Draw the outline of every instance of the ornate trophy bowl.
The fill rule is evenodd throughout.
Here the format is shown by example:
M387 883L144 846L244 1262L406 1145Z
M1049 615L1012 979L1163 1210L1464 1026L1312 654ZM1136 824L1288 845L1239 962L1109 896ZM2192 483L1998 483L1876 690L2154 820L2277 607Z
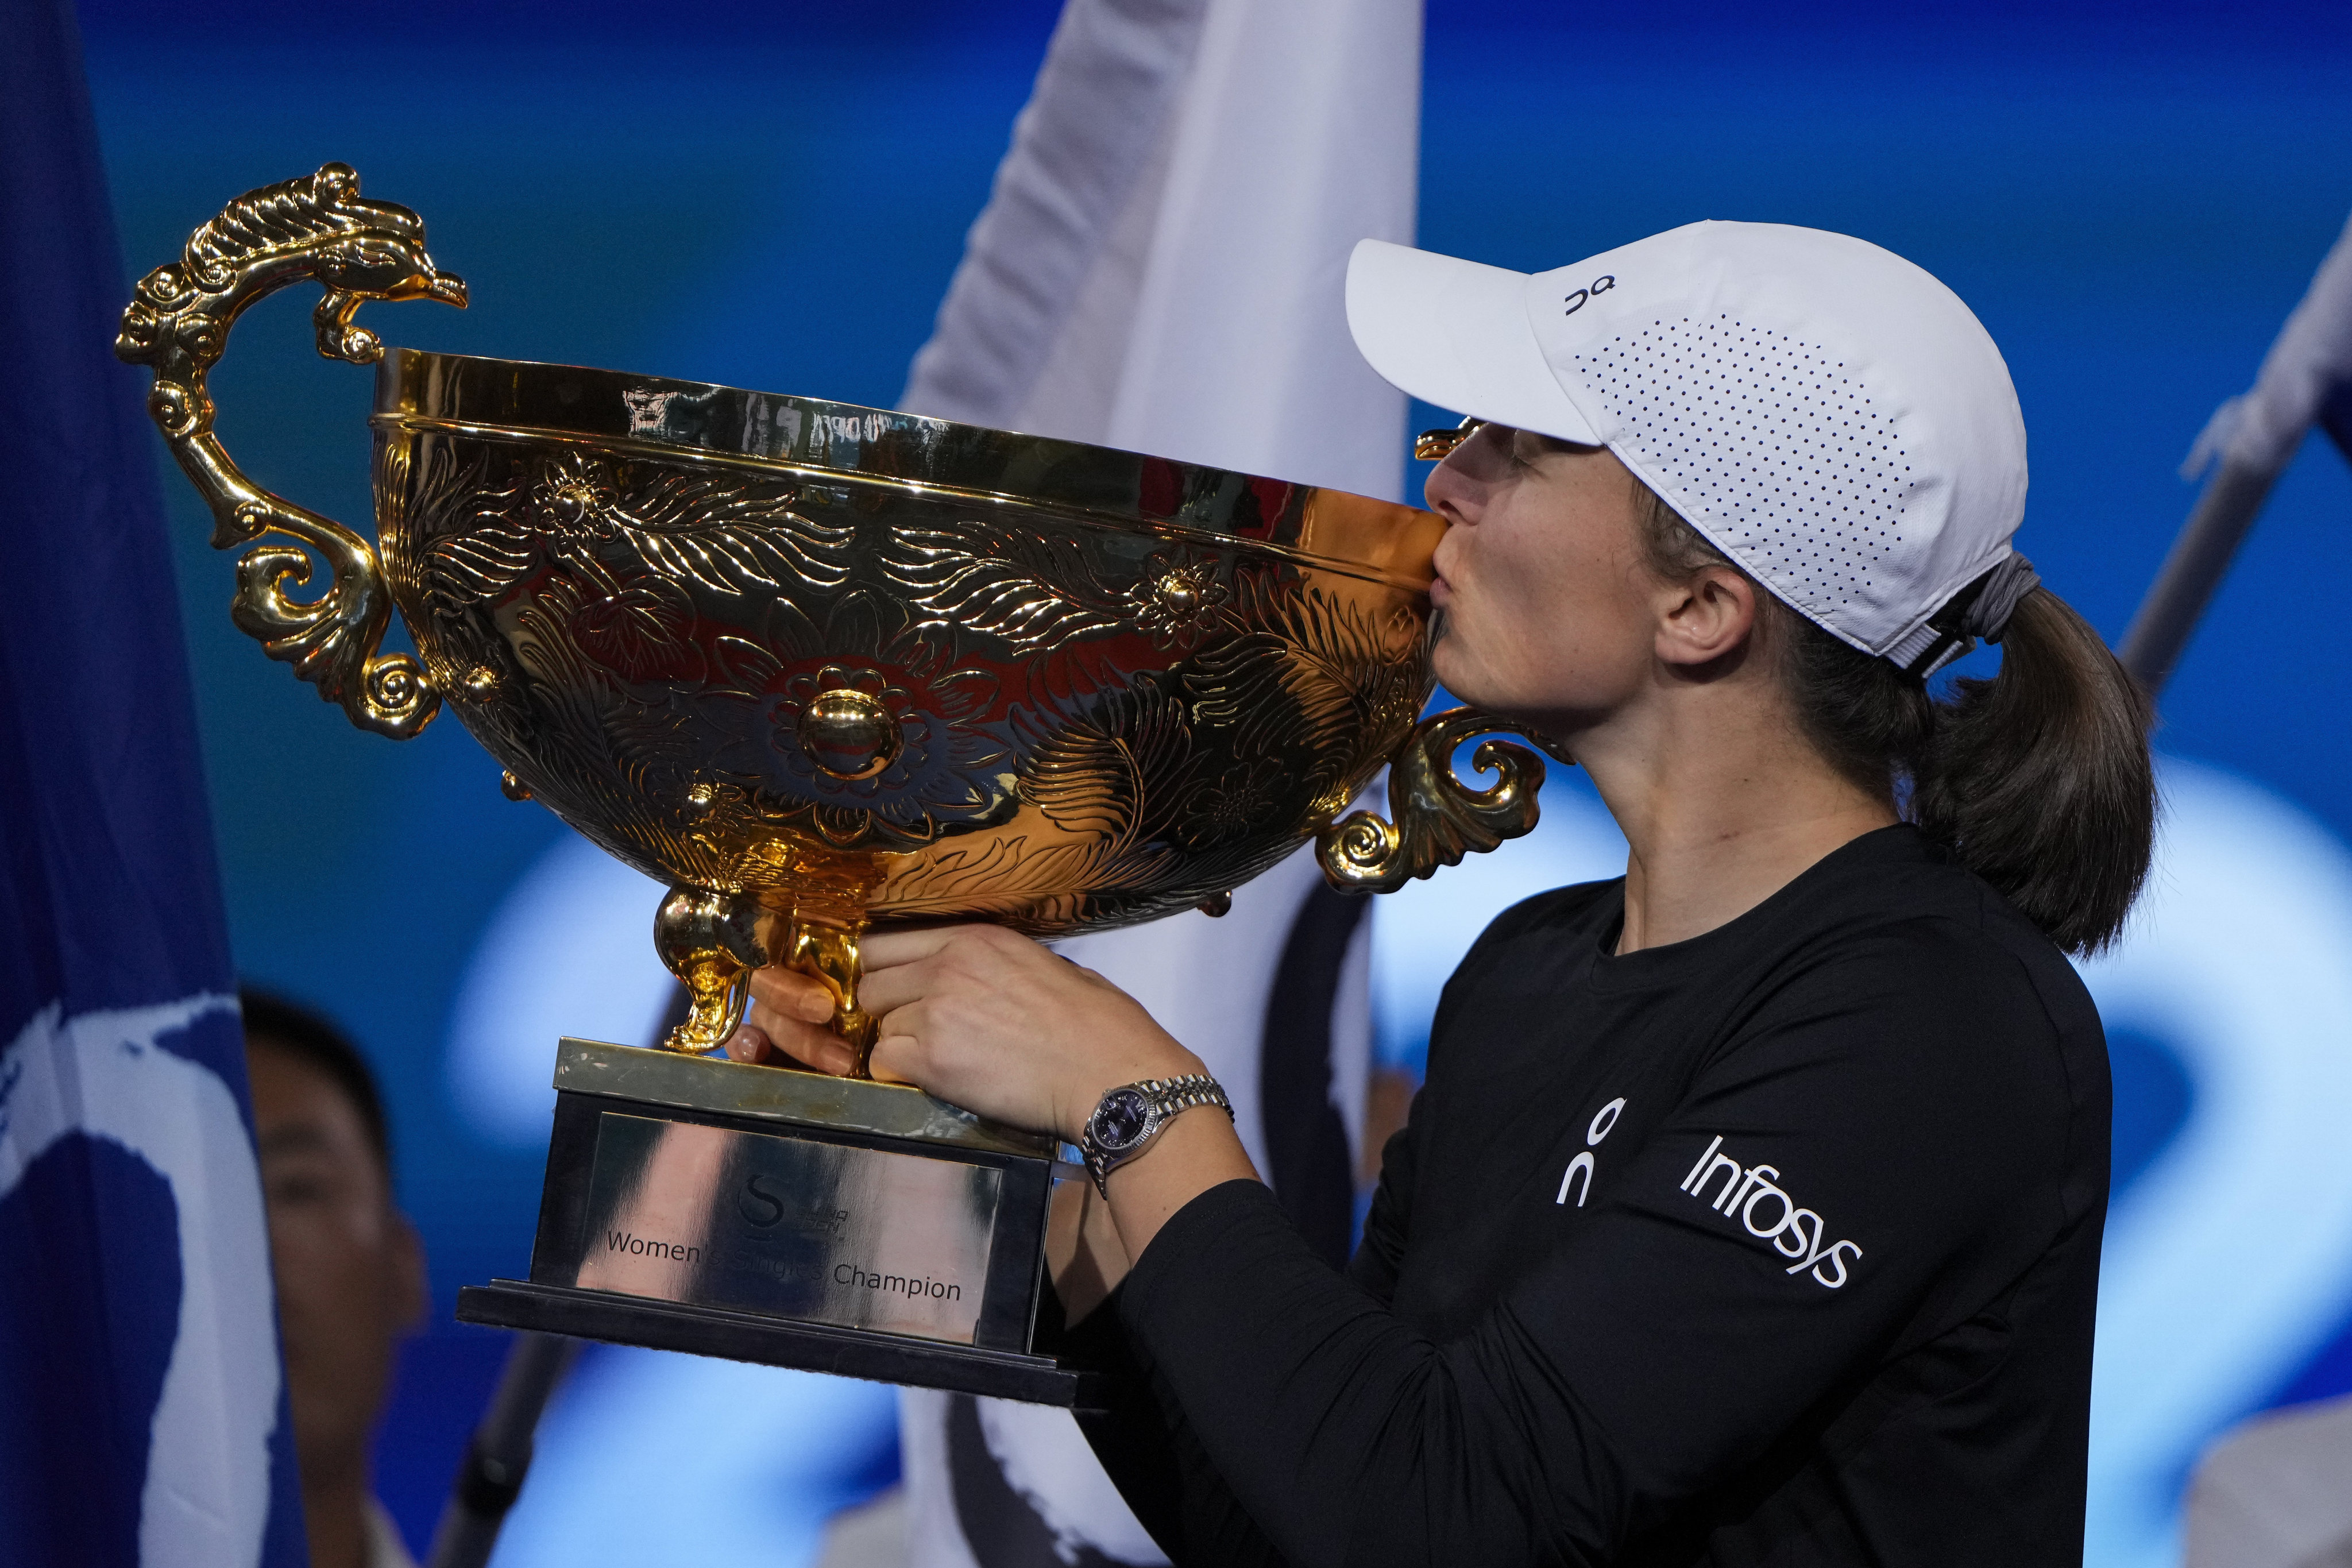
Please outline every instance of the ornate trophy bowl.
M740 1013L734 976L764 953L835 977L853 1040L866 1021L849 1009L856 933L868 923L988 918L1041 936L1124 924L1218 900L1334 822L1409 736L1431 687L1425 650L1427 563L1437 524L1428 513L1349 495L872 409L597 371L395 351L380 366L374 426L383 571L421 655L424 678L506 768L509 794L530 794L620 859L676 886L658 920L658 944L701 1003L675 1042L695 1051L718 1044Z
M352 317L368 299L465 300L464 285L432 264L414 213L359 198L356 174L333 165L237 199L138 287L117 352L155 372L149 409L215 515L216 546L256 545L238 561L234 619L360 725L399 739L419 732L445 701L502 767L509 796L536 799L604 849L672 888L656 916L656 950L693 995L670 1049L708 1053L740 1022L750 970L787 962L825 980L861 1064L874 1026L856 1005L857 936L872 924L985 918L1041 936L1133 923L1196 906L1220 913L1229 892L1315 837L1334 883L1383 889L1531 826L1541 762L1507 742L1478 748L1492 787L1465 785L1449 761L1465 736L1509 727L1461 710L1416 725L1431 690L1426 595L1438 519L1392 503L1138 455L839 404L585 368L386 349ZM1052 1146L900 1089L566 1041L557 1068L560 1101L530 1302L468 1316L1066 1402L1075 1384L1004 1379L915 1354L909 1340L1025 1353ZM205 375L247 303L303 278L320 282L320 352L378 366L373 424L377 544L252 484L214 437ZM703 1213L741 1182L804 1194L835 1232L808 1268L713 1285L717 1244L660 1238L616 1261L591 1245L633 1212ZM856 1246L841 1194L872 1188L901 1223L947 1228L962 1272L876 1274L824 1248ZM570 1299L617 1294L795 1320L784 1341L605 1316ZM810 1360L808 1322L895 1338L898 1358ZM1391 763L1392 823L1347 807ZM395 605L416 654L380 651ZM898 1279L879 1318L855 1280Z

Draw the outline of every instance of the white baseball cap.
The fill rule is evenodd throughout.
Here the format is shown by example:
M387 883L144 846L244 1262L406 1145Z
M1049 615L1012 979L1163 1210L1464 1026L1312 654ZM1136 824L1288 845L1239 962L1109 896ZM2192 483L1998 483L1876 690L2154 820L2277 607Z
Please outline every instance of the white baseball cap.
M1780 598L1847 643L1924 675L1968 648L1974 636L1997 641L2010 609L2038 579L2011 547L2028 487L2024 429L2014 389L1999 350L1966 304L1926 270L1860 238L1793 226L1707 221L1675 228L1549 271L1528 275L1368 238L1355 247L1347 280L1347 313L1357 346L1375 371L1408 394L1470 416L1610 450L1706 538Z

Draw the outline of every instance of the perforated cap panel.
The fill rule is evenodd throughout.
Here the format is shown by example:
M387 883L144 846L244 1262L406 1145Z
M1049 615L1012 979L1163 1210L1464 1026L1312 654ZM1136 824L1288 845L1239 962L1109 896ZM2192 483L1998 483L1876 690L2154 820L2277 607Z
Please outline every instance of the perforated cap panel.
M1863 377L1825 347L1720 314L1664 320L1597 342L1571 357L1576 376L1615 428L1611 445L1636 464L1677 510L1783 598L1816 620L1838 622L1851 607L1885 600L1884 570L1902 553L1904 512L1919 487L1895 422L1875 406Z

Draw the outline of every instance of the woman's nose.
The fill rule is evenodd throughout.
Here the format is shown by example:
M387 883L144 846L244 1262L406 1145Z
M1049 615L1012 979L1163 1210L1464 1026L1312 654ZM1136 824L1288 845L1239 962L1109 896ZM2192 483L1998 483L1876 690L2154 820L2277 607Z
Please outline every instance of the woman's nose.
M1507 475L1511 466L1511 444L1516 433L1488 422L1454 447L1423 483L1426 505L1453 524L1478 522L1496 483Z
M1426 507L1453 524L1474 522L1483 504L1486 487L1467 474L1451 455L1431 472L1423 486Z

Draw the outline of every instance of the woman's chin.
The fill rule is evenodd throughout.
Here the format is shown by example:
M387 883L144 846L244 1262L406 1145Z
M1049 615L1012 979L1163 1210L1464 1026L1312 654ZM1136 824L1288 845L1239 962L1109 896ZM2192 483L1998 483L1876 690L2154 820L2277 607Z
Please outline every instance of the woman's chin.
M1483 679L1475 660L1464 657L1454 638L1444 636L1436 644L1432 653L1432 668L1439 686L1459 702L1480 708L1491 708L1492 683Z

